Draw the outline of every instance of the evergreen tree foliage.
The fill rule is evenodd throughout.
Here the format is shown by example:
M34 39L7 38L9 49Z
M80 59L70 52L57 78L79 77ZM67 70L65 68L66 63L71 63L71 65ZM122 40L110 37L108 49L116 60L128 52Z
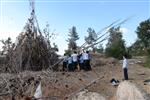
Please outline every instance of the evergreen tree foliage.
M150 67L150 18L146 20L141 22L137 28L136 32L138 37L138 39L141 45L142 44L143 44L142 49L147 52L145 53L147 56L147 57L146 61L144 65L146 67Z
M85 38L86 43L89 45L93 44L95 41L96 43L97 35L94 29L93 29L89 27L87 31L88 32L88 36L86 37ZM94 45L91 47L93 50L94 52L96 48Z
M106 46L105 54L110 57L119 58L117 59L122 59L122 56L126 53L125 42L122 38L122 34L120 30L120 27L114 28L114 27L110 29L110 36L108 40L108 42Z
M70 51L75 50L77 49L77 43L76 42L79 38L78 34L76 30L76 27L74 26L70 29L69 30L69 34L68 35L69 37L67 41L68 43L68 50L72 50Z
M147 49L147 53L148 51L150 55L150 18L146 20L141 22L137 28L136 32L138 37L139 41L144 44L145 49Z

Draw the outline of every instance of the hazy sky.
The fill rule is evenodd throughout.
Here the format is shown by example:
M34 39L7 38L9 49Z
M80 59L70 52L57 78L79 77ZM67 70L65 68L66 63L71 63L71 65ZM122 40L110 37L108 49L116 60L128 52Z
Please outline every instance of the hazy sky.
M87 31L88 27L92 27L97 32L103 28L110 24L114 21L120 19L122 20L130 16L134 16L128 21L122 25L121 26L124 31L123 36L126 42L127 46L131 45L137 39L135 31L137 27L140 22L150 18L150 0L35 0L36 15L41 29L42 30L45 26L47 22L51 25L50 26L51 31L56 30L55 33L59 33L55 41L58 46L60 51L59 53L63 53L65 48L66 49L67 49L67 45L66 41L68 37L68 29L72 27L72 26L76 26L78 34L79 34L80 38L80 40L78 40L78 45L82 44L84 40L84 37L87 36ZM15 42L16 37L23 29L27 20L30 16L30 13L29 0L0 0L0 39L6 39L7 37L11 37Z

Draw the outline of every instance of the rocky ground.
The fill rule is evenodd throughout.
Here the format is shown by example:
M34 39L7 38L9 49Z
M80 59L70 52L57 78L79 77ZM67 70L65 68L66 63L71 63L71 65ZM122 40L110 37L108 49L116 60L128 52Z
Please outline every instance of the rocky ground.
M1 73L0 76L0 100L12 100L13 97L17 100L24 100L24 98L28 96L29 97L33 96L35 89L39 83L40 81L42 86L42 91L44 99L45 100L60 100L69 99L74 95L79 92L83 90L87 90L86 91L99 93L108 100L115 100L116 90L117 92L117 86L113 86L110 82L110 81L113 77L121 82L123 81L122 63L119 61L113 58L106 58L102 55L93 55L92 66L92 71L84 72L86 71L66 72L60 72L62 71L56 72L50 72L46 71L36 72L23 72L16 75L17 74L11 74ZM130 64L129 65L129 81L138 84L138 86L142 88L149 94L150 94L150 84L147 82L143 82L146 80L150 80L150 69L143 67L142 64L144 58L139 57L134 59L129 60Z

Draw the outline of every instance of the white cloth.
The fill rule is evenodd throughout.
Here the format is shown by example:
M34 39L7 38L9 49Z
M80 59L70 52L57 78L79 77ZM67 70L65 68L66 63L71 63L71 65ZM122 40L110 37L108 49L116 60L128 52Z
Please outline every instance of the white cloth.
M78 58L78 55L76 54L72 54L72 60L73 62L77 62Z
M89 54L88 53L84 53L82 54L83 60L89 60Z
M39 100L43 100L42 99L38 99L38 98L42 98L42 92L41 87L41 83L40 83L37 88L35 92L34 97Z
M123 66L121 67L125 68L128 68L128 61L125 57L123 60Z

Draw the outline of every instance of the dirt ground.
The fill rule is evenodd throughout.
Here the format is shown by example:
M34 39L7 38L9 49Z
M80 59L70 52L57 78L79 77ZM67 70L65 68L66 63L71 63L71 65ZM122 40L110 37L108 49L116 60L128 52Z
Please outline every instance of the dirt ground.
M30 77L33 76L31 77L41 76L42 91L43 93L44 100L64 100L72 96L73 95L93 81L97 79L100 79L95 82L87 87L86 88L86 90L93 92L97 92L104 96L107 100L115 100L115 96L117 88L117 86L112 86L110 82L111 79L114 78L120 81L121 82L123 78L122 65L121 61L119 61L115 60L115 64L112 60L112 62L106 62L102 64L103 60L105 61L107 58L106 59L102 59L99 57L98 57L94 59L94 61L96 60L98 64L96 64L92 62L92 71L87 71L89 72L84 71L68 72L55 72L54 82L53 80L52 84L46 76L50 76L47 74L42 73L44 72L26 72L26 76L30 75ZM143 82L146 80L150 80L150 69L146 68L139 64L136 64L135 61L138 62L139 59L132 59L130 60L129 61L129 67L128 71L129 75L129 80L130 82L134 82L136 83L146 91L147 91L148 94L150 94L150 84L147 84ZM28 89L28 92L24 93L25 96L31 96L33 95L33 91L31 91L36 89ZM4 100L1 98L5 98L5 100L11 100L10 96L6 96L0 96L0 100ZM18 96L14 97L18 100L20 100L24 97L16 97ZM0 76L4 75L5 74L0 74ZM99 65L101 66L96 66Z

